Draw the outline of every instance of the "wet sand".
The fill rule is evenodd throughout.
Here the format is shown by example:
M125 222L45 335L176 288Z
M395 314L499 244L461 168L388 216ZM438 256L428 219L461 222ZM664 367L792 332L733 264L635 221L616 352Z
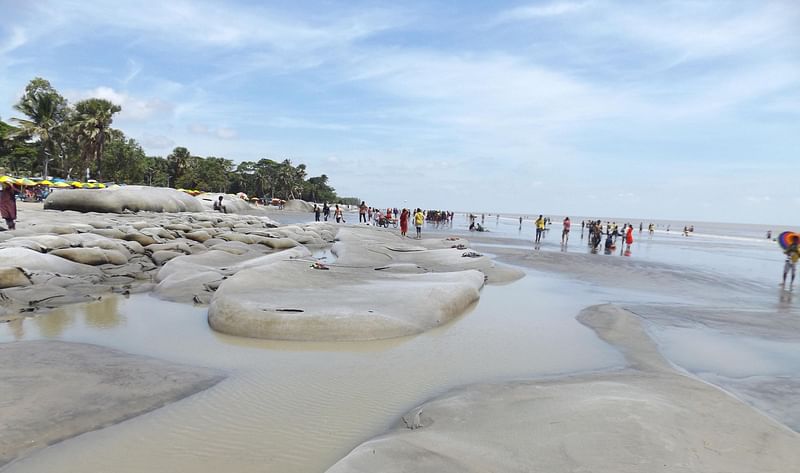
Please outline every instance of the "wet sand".
M457 389L411 410L387 433L361 445L330 469L329 473L385 471L390 472L478 472L577 471L585 469L600 473L655 471L680 471L748 473L753 471L783 473L800 464L800 436L721 391L675 370L663 357L643 329L640 319L631 313L611 305L589 307L578 316L581 322L593 328L601 338L624 352L629 367L625 370L538 380L475 385Z
M223 378L221 372L209 369L185 366L141 356L136 356L99 346L48 340L50 341L29 341L0 344L0 389L3 399L0 405L0 467L24 454L92 430L100 429L153 410L212 386Z
M454 389L479 383L499 384L581 373L601 381L627 364L618 349L630 340L601 338L574 318L589 305L611 303L639 314L644 328L668 362L729 391L788 427L797 425L792 409L799 367L775 362L779 358L793 359L791 344L797 339L797 305L761 280L708 267L690 268L685 263L589 254L577 243L571 252L559 253L557 243L546 241L551 251L534 252L529 243L515 238L475 235L474 249L526 269L526 278L505 286L486 286L473 310L447 324L416 336L369 342L286 342L246 339L214 333L207 327L204 308L166 302L144 295L114 296L97 303L67 306L38 317L18 319L0 326L0 341L49 339L98 344L188 365L208 366L230 374L226 380L210 389L140 417L60 443L7 467L6 471L240 471L323 472L358 445L393 428L413 408ZM773 346L756 343L742 356L751 363L749 370L730 373L725 341L745 336L763 341L781 332L786 345ZM703 350L691 355L697 364L679 356L687 332L704 338ZM749 419L762 414L707 385ZM456 230L425 229L425 235L464 234ZM283 214L299 224L310 219L309 215ZM281 222L280 212L270 216Z

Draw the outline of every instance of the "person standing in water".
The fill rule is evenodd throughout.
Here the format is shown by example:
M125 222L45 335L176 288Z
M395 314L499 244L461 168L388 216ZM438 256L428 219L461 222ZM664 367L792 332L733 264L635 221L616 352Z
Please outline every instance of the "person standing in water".
M535 239L535 243L540 243L540 241L545 229L545 221L541 213L537 219L536 218L535 224L536 230Z
M416 230L416 239L421 239L421 234L422 226L424 222L424 215L421 209L417 207L414 217L415 224Z
M627 225L625 240L626 242L628 252L634 240L633 239L633 226L631 225Z
M562 224L563 229L562 230L562 237L561 241L562 245L566 244L568 241L571 224L570 218L566 216Z
M314 208L315 221L318 222L320 221L320 217L321 213L320 207L316 204L315 203Z
M328 202L325 202L322 210L324 221L328 221L328 219L330 215L330 208L327 203Z
M334 216L336 223L343 223L343 215L342 210L337 203L335 206Z
M782 282L781 285L785 286L787 275L791 272L790 291L792 289L796 273L796 266L799 259L800 261L800 235L795 234L790 237L790 243L784 252L786 256L786 261L784 266Z
M15 230L15 221L17 218L17 214L16 197L20 190L15 185L10 182L4 182L2 185L2 191L0 191L0 213L5 221L8 230Z

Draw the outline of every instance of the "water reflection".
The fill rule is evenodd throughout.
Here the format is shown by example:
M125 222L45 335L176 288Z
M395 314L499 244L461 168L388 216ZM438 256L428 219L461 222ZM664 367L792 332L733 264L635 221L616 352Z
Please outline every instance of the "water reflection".
M33 318L33 320L41 336L45 338L60 338L66 330L73 326L75 321L74 307L56 309L48 313L39 315Z
M112 328L126 324L126 319L119 309L119 301L118 297L106 297L99 301L88 304L83 307L84 317L84 321L87 326L102 329L107 329Z
M24 326L23 319L14 319L7 323L14 340L18 341L24 338L25 336Z

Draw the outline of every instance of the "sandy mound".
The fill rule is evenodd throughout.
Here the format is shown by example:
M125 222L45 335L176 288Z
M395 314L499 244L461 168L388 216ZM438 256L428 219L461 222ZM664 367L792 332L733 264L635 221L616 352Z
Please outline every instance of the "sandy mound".
M233 335L282 340L372 340L415 334L442 324L461 314L477 299L485 277L478 271L418 274L395 274L363 269L333 266L328 270L313 269L307 261L294 260L278 262L243 271L224 281L214 295L209 310L209 325L216 330Z
M204 193L196 196L196 198L201 204L206 211L214 211L213 207L214 203L218 200L219 196L223 196L223 204L228 214L238 214L251 212L258 209L248 202L235 195L215 193Z
M330 469L329 473L354 472L476 472L585 471L614 473L664 471L752 473L757 472L791 472L800 462L800 436L712 386L676 372L661 358L654 344L643 331L638 319L628 312L609 306L589 308L580 320L595 329L601 337L621 348L632 367L622 372L602 373L548 380L470 386L450 393L416 408L403 417L393 430L358 447Z
M292 211L305 212L313 212L314 208L314 204L302 200L296 199L294 200L290 200L285 203L283 207L284 210Z
M72 210L84 212L121 213L127 210L131 211L172 212L198 212L203 210L202 205L195 199L187 194L173 189L142 186L121 186L123 187L91 190L79 189L64 189L53 192L45 199L44 208L54 210Z
M208 369L184 366L145 357L131 355L99 346L55 341L32 341L0 344L0 391L4 394L0 406L0 466L26 453L83 433L110 425L158 408L166 404L213 386L221 379L221 374Z
M476 253L469 249L469 241L454 237L448 238L417 240L402 238L397 233L366 226L342 227L337 235L337 241L331 250L338 256L337 264L348 266L377 268L399 264L417 266L425 271L434 272L444 272L474 270L480 271L486 275L488 283L506 283L522 278L525 274L519 269L495 263L491 258Z

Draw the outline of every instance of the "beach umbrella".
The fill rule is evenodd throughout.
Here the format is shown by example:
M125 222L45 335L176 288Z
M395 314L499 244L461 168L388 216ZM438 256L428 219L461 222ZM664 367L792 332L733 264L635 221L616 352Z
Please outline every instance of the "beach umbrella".
M39 185L50 186L54 185L52 184L54 183L48 180L43 180L38 182Z
M16 184L22 186L33 186L37 185L37 183L28 178L18 178L20 179L16 179Z
M1 176L0 177L0 183L10 182L14 183L16 180L13 178L9 176L5 175Z
M792 238L796 236L800 239L800 233L796 233L789 231L785 231L780 234L777 239L778 244L785 250L790 246Z
M68 183L61 181L57 182L52 183L52 187L59 188L69 188L70 186Z
M95 183L90 182L86 182L83 187L86 188L92 189L97 187Z
M105 189L107 187L104 183L100 183L96 185L98 186L96 187L103 189Z
M74 181L70 183L71 186L77 188L82 188L83 186L82 182Z

